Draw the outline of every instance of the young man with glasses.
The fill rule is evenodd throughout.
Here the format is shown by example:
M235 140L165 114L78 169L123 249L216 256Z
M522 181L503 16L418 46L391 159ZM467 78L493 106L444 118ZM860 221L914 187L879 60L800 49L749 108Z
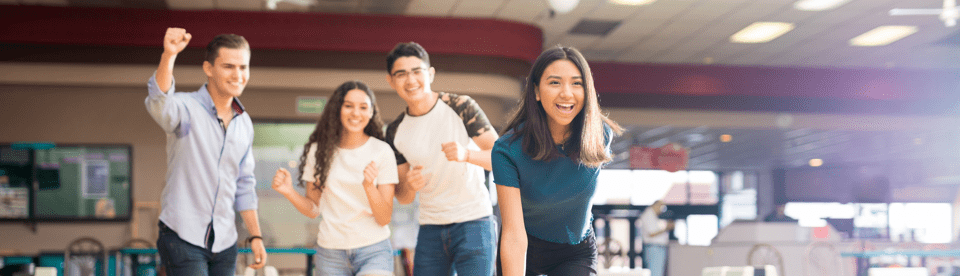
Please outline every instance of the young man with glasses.
M491 168L490 157L492 147L499 137L476 102L467 96L432 91L431 86L436 70L430 66L428 53L419 45L412 42L398 44L387 56L387 81L409 107L388 126L386 137L396 154L400 184L396 187L397 200L403 204L410 204L420 193L419 220L420 226L414 258L414 275L451 275L454 271L462 276L480 275L487 276L495 274L496 223L492 216L492 206L483 171Z

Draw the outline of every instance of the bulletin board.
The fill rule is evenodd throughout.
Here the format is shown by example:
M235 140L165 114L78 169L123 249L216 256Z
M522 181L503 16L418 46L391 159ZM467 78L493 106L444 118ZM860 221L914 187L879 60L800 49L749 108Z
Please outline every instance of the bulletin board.
M128 145L55 145L49 144L45 146L7 144L0 146L0 169L4 170L4 176L0 176L0 219L9 220L64 221L78 220L83 221L129 221L132 207L132 147ZM5 175L8 180L5 186L2 179Z

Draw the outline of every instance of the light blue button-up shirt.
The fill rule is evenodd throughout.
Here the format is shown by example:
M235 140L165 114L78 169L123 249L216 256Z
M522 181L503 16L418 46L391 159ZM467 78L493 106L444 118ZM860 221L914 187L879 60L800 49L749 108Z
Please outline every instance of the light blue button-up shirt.
M254 161L252 150L254 131L250 117L235 97L233 102L234 116L226 130L222 127L213 102L205 85L195 92L176 92L174 84L166 93L160 90L154 75L148 82L148 95L145 101L147 111L166 133L167 170L166 183L161 196L161 209L159 219L187 242L205 248L206 229L212 220L215 238L211 251L220 252L236 244L237 237L235 212L256 209L258 200L255 192Z

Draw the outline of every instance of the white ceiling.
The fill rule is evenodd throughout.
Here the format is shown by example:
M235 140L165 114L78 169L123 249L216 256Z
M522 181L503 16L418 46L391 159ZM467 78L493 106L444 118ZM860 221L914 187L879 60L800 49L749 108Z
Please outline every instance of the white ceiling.
M287 12L304 12L391 13L419 16L494 18L533 24L543 28L545 47L560 44L580 48L591 61L668 64L717 64L721 65L874 68L960 68L960 45L936 45L937 41L953 35L960 27L947 27L935 16L888 16L888 10L895 8L941 8L942 0L852 0L836 9L818 12L793 9L794 0L659 0L646 6L624 6L610 3L606 0L582 0L572 12L549 16L547 0L316 0L311 7L288 3L311 0L286 0L278 4L277 10ZM738 44L729 42L729 36L755 21L778 21L795 23L797 28L770 42L759 44ZM890 45L877 47L855 47L848 44L849 39L881 25L918 25L918 32ZM266 10L265 0L137 0L142 1L165 1L170 9L211 9ZM622 24L605 36L572 35L567 32L583 19L622 20ZM7 3L36 3L54 5L79 0L0 0Z

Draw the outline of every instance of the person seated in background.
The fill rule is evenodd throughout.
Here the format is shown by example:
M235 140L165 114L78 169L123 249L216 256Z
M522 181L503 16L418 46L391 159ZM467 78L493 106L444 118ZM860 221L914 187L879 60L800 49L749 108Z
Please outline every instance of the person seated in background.
M797 220L785 215L785 204L778 204L775 211L767 215L763 220L765 222L797 222Z

